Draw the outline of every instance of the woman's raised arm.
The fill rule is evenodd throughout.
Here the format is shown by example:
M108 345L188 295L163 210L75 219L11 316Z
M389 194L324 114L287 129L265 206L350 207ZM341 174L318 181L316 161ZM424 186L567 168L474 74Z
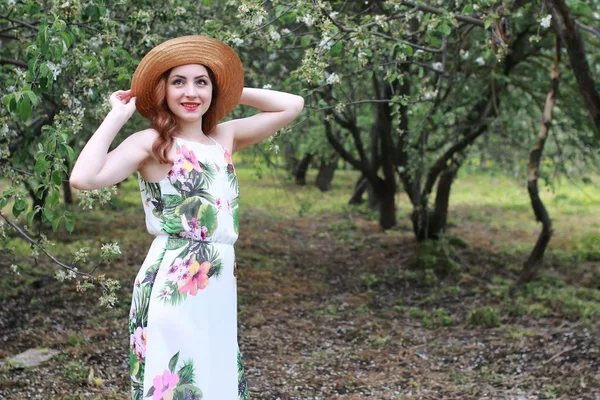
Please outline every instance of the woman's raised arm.
M278 91L252 88L244 88L240 99L239 104L251 106L258 109L262 112L247 118L243 118L229 121L222 123L219 127L222 133L217 133L217 136L221 136L224 142L226 141L228 146L231 144L232 151L234 152L257 143L269 137L296 118L302 110L304 106L304 99L300 96Z
M70 176L70 185L78 189L85 190L96 189L113 185L123 180L133 173L149 155L148 137L152 132L142 131L128 137L114 150L108 153L110 145L121 128L129 119L135 111L135 98L131 97L131 90L114 92L110 98L112 108L102 123L87 143L81 152L74 166Z

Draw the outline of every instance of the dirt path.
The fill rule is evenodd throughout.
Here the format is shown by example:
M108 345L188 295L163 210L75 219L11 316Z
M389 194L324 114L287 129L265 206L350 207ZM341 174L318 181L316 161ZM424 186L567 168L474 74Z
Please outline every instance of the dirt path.
M427 289L400 276L413 262L417 248L408 231L379 233L374 222L359 220L272 220L244 213L242 235L237 247L239 302L239 331L252 399L554 399L600 400L599 326L588 327L556 315L542 318L504 316L500 328L470 329L466 326L468 312L480 304L494 304L495 299L485 295L489 282L482 276L467 275L467 266L461 264L464 280L446 281ZM58 349L60 354L47 363L33 369L5 368L0 373L0 399L122 399L128 396L128 345L127 320L131 281L143 252L126 260L132 267L119 266L115 273L123 282L120 306L110 311L97 307L97 293L77 294L70 285L45 280L2 302L0 309L0 333L3 359L33 347ZM477 266L490 256L468 248L459 257L466 264ZM426 312L445 309L437 318Z

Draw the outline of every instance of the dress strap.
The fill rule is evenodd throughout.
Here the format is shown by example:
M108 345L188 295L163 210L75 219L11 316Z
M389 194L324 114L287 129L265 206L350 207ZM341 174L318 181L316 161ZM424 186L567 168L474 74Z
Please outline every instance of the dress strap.
M209 138L218 146L224 151L226 151L223 146L212 137L207 135L208 139Z

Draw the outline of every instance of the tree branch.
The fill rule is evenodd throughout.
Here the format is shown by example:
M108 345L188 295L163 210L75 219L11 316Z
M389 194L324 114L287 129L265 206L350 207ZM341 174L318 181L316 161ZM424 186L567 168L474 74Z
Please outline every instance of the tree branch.
M30 236L22 229L17 225L5 214L0 210L0 216L14 229L22 236L34 246L38 247L41 251L49 257L53 262L62 267L76 274L94 279L93 275L83 272L79 271L73 267L63 263L47 251L43 246Z

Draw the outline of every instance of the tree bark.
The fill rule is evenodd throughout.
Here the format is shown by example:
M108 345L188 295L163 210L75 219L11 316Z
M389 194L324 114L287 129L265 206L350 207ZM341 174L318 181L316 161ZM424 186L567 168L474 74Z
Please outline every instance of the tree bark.
M574 18L564 0L545 0L546 7L552 16L552 25L560 40L566 48L570 61L571 67L579 85L580 90L596 127L596 135L600 139L600 95L596 89L596 85L591 70L587 61L584 43L577 29Z
M362 197L363 197L364 192L367 190L368 182L364 175L361 175L357 181L355 185L354 192L351 198L350 199L348 204L353 205L357 205L362 203L363 201Z
M551 80L550 89L547 95L541 124L539 132L539 139L530 153L530 157L528 179L528 190L533 210L537 221L542 222L542 229L538 238L537 242L525 263L519 279L519 283L527 282L534 278L540 265L542 259L553 233L552 222L546 209L539 195L537 183L539 176L539 169L545 144L551 125L552 113L558 91L559 78L560 72L559 68L560 62L560 40L557 36L555 39L555 54L554 63L551 70Z
M308 169L313 157L313 153L307 153L302 159L296 168L295 176L296 184L301 186L306 185L306 176Z
M68 178L65 173L65 176L63 177L62 186L63 190L64 202L67 206L72 206L73 204L73 199L72 190L68 180Z
M337 153L331 157L325 158L321 158L320 163L319 170L318 174L316 178L315 185L323 192L328 192L331 188L331 183L333 179L337 167L339 156Z

